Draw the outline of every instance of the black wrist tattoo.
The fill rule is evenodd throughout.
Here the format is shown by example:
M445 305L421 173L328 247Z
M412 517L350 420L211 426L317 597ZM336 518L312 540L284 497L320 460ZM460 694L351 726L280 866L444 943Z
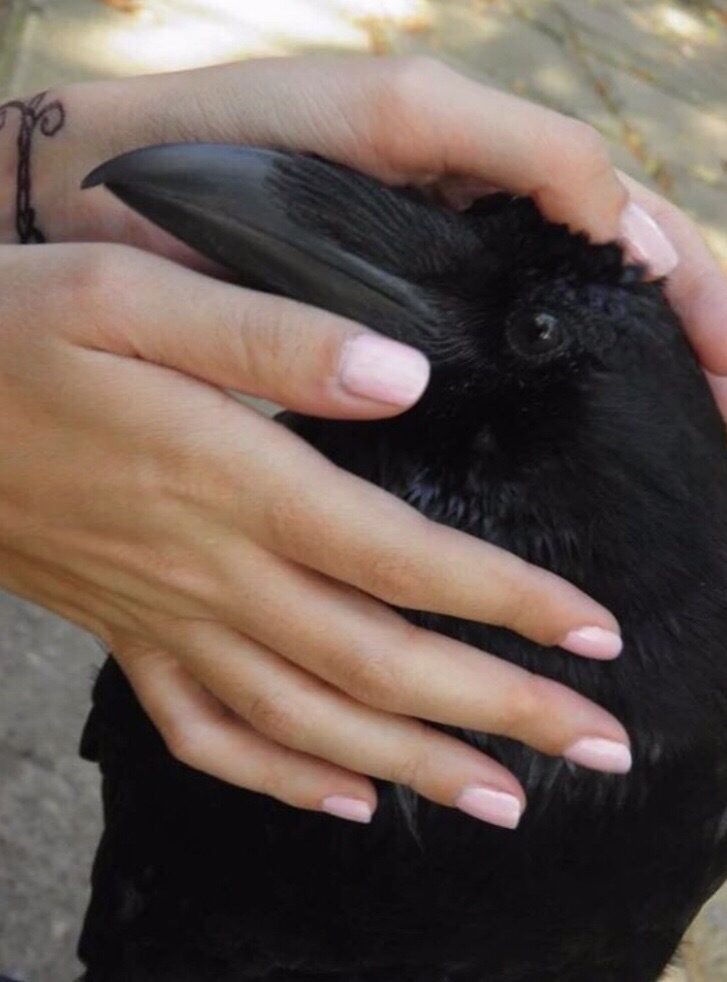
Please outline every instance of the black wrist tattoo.
M17 140L16 215L16 230L20 244L43 243L47 240L35 223L35 211L32 205L31 155L34 132L38 127L43 136L54 137L64 125L66 114L62 103L57 100L43 104L48 92L42 92L26 101L12 100L0 106L0 131L4 128L10 111L17 110L20 115L20 127Z

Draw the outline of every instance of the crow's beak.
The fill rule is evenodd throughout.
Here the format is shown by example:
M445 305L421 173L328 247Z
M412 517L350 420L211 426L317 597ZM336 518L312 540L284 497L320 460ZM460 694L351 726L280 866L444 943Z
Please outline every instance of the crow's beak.
M393 335L414 319L431 318L431 313L414 285L381 268L322 231L301 223L295 207L296 187L300 194L300 172L297 183L288 177L297 158L271 150L223 145L182 144L150 147L122 155L94 170L83 182L84 189L103 184L130 207L208 257L234 270L244 284L304 301L360 321ZM346 201L341 199L337 220L345 230ZM315 185L306 187L306 194L315 193Z

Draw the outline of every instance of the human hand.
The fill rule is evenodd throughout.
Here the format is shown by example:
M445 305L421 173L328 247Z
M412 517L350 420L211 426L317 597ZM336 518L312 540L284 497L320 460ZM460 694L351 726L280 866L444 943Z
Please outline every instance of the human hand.
M248 143L316 152L395 184L410 183L440 188L447 199L465 204L489 185L533 196L547 217L588 233L594 240L620 239L634 259L647 263L656 275L671 273L668 288L727 416L727 342L723 336L727 310L727 280L715 264L693 223L678 209L611 167L605 142L589 125L470 81L440 63L424 58L319 57L260 60L196 71L69 87L59 93L68 111L68 122L52 150L46 145L36 151L36 205L52 240L95 239L125 241L194 265L206 266L199 258L100 190L84 196L79 190L81 180L93 167L116 154L147 144L192 140ZM0 235L11 236L11 222L0 220ZM109 125L109 106L113 106L113 125Z
M239 143L314 152L367 173L387 183L441 186L455 197L458 187L489 185L534 197L544 214L602 242L621 236L625 220L643 248L653 252L653 243L669 250L647 222L627 213L629 195L610 164L605 143L593 128L579 121L470 81L441 63L425 58L328 57L255 60L194 71L71 86L53 94L67 110L67 121L51 152L48 143L36 146L34 202L51 240L121 240L179 257L179 246L101 190L81 195L80 180L98 164L122 152L150 144L193 141ZM654 263L664 263L664 255L653 255Z
M333 465L287 430L223 392L226 387L269 398L304 413L356 418L389 416L415 400L428 375L423 357L326 312L213 280L160 258L123 246L51 245L0 248L0 454L0 578L4 586L65 616L93 632L111 648L174 755L192 766L296 805L365 820L375 808L376 790L365 774L411 785L424 796L514 826L525 799L515 778L480 752L422 723L429 720L511 736L550 754L569 756L588 766L617 771L628 769L628 739L612 716L571 691L467 646L410 625L387 604L501 624L546 645L559 643L585 654L614 656L619 644L613 617L573 586L488 544L423 519L413 508Z

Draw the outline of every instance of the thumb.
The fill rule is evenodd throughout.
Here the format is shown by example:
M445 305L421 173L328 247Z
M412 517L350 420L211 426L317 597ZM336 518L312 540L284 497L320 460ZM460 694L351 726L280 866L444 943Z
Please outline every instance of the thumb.
M95 315L87 321L76 318L72 328L77 343L162 365L218 386L269 400L295 411L334 418L382 418L404 411L418 400L428 384L430 369L427 358L414 348L383 337L354 322L307 305L219 281L138 250L116 245L86 248L90 270L83 278L86 295L83 306L92 305Z

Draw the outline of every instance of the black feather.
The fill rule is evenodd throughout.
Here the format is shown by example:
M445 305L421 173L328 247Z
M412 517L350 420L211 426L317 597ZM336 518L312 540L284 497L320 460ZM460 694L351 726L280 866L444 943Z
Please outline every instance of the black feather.
M614 246L596 246L542 220L531 202L496 195L458 216L411 192L386 189L369 179L316 159L272 154L260 191L311 249L312 265L296 272L290 253L279 249L269 284L257 264L254 285L325 305L418 346L433 359L432 385L418 406L398 419L379 422L334 422L284 414L281 420L337 463L409 502L431 518L501 545L570 579L615 612L624 630L625 653L613 663L592 662L538 646L499 628L407 611L408 618L565 683L609 709L626 725L633 739L634 769L625 777L593 773L485 733L458 734L512 768L527 788L530 805L516 833L498 830L383 783L373 825L361 827L286 806L196 773L171 758L112 659L100 673L82 748L103 770L106 826L94 868L93 895L80 948L90 982L617 982L655 982L693 916L727 873L727 561L727 464L724 429L696 361L660 284L645 281ZM165 177L149 178L150 155L128 179L128 162L100 174L118 194L188 240L221 255L246 279L245 156L262 152L239 150L235 205L221 198L195 210L178 203L207 192L204 164L221 151L206 147L174 202L159 209ZM336 254L330 297L313 259ZM401 284L396 311L375 296L384 280ZM372 269L365 295L345 280L361 267ZM215 210L224 206L237 224L221 226Z

